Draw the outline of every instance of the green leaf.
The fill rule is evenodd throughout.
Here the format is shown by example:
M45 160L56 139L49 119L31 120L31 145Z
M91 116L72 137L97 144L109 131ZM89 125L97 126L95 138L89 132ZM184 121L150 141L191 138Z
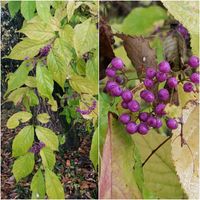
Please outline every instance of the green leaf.
M175 18L177 20L185 27L187 28L191 36L191 42L192 46L193 54L199 55L199 43L197 42L199 37L199 2L197 1L180 1L176 2L170 1L164 1L162 0L163 5L168 9L169 13L173 15Z
M92 140L91 148L90 153L90 159L92 162L96 170L97 170L98 162L98 129L97 127L93 135Z
M36 77L30 76L28 76L25 82L25 85L29 86L27 87L36 88L37 86Z
M150 191L159 199L164 199L168 198L173 199L187 198L182 188L178 178L177 173L172 160L171 147L171 139L159 134L152 130L147 135L143 136L139 134L133 134L132 138L140 153L142 164L152 152L156 148L167 139L168 139L150 158L143 167L144 179L144 183L146 188ZM126 134L125 130L123 134Z
M21 123L23 123L28 121L32 118L32 114L28 112L21 111L21 112L16 113L11 116L8 120L7 122L7 126L9 129L13 129L17 127L21 121Z
M156 52L157 62L159 63L164 60L164 59L163 44L160 38L157 37L154 39L153 40L150 44L151 47L156 50Z
M21 12L24 17L26 20L30 20L35 14L34 15L36 4L35 6L35 1L21 1Z
M42 20L48 23L49 22L51 17L52 17L50 11L51 2L49 1L36 1L36 7L38 15L40 16Z
M82 56L85 53L89 51L94 48L97 48L98 38L98 33L94 21L93 23L90 17L89 19L88 19L82 23L75 26L74 31L74 36L73 40L75 49L78 56Z
M55 34L53 29L52 29L50 24L48 24L44 23L39 17L37 18L34 19L36 20L29 21L23 28L18 31L22 33L23 33L27 36L32 40L38 41L42 42L47 41L55 37ZM41 1L36 1L39 2Z
M42 113L37 115L37 120L41 122L42 123L48 123L50 118L49 114L45 113Z
M31 58L32 58L38 54L40 49L41 48L47 44L43 41L41 41L33 40L29 38L25 38L15 46L12 50L9 56L5 57L8 58L16 60L24 60L26 57Z
M62 199L66 198L64 196L64 191L61 183L55 173L51 171L47 168L46 167L45 172L46 189L46 192L48 196L49 199Z
M98 86L98 51L96 50L92 58L93 59L88 60L86 66L86 77L93 82L93 83L97 88Z
M85 93L94 95L98 94L98 89L97 85L92 82L86 78L85 78L81 76L75 75L70 78L70 84L71 86L76 92L81 93Z
M39 126L37 126L36 129L36 134L39 140L43 142L46 146L53 150L58 150L58 138L56 134L51 130L50 129Z
M38 169L38 170L34 176L31 183L32 199L44 199L45 197L45 183L43 175L41 169Z
M29 175L33 170L35 162L34 158L34 154L29 152L23 156L20 157L14 162L12 171L17 182L22 178L23 178Z
M69 1L67 4L67 14L68 22L69 22L74 13L74 12L76 8L76 6L75 1Z
M52 76L48 69L47 70L46 66L42 66L41 62L38 62L36 69L36 74L37 88L41 96L45 97L49 99L52 99L53 85L54 84L53 81Z
M12 148L12 154L14 157L21 156L27 153L28 151L32 146L34 139L34 127L32 126L27 126L23 128L15 137L13 141Z
M25 95L24 96L23 103L27 105L26 107L30 107L35 106L39 104L39 100L37 96L34 91L35 90L29 89Z
M15 104L14 105L20 104L24 96L29 89L28 87L21 87L23 88L19 88L10 93L10 95L8 96L6 101L11 101Z
M8 7L11 17L14 17L16 13L20 10L21 4L21 2L19 1L8 1Z
M23 85L24 85L25 82L31 69L32 69L31 67L27 67L26 64L26 62L23 62L15 72L9 77L8 84L8 88L5 94L5 96L10 92L18 88Z
M100 181L99 185L100 189L99 196L100 194L100 199L141 199L142 196L136 183L133 171L134 161L134 144L131 138L131 136L124 132L124 128L117 120L112 117L111 112L108 118L108 122L109 126L104 146L103 152L103 156L101 162L101 170Z
M72 54L68 48L67 44L64 40L60 39L56 39L54 46L51 50L47 58L47 63L49 70L50 71L52 75L54 80L64 89L64 84L66 80L67 74L67 65L68 67L70 60L71 62Z
M63 29L60 29L59 33L60 37L64 39L66 43L70 45L72 47L73 47L73 43L74 29L68 24L66 24Z
M47 168L51 170L53 169L56 161L55 159L55 155L52 150L47 147L45 147L41 149L40 154L40 155L42 159L42 161L44 168Z
M126 34L135 35L146 35L150 33L154 30L154 27L155 23L161 20L165 20L167 18L167 14L165 10L159 6L150 6L145 8L143 7L139 7L132 10L129 14L124 20L122 26L122 32Z

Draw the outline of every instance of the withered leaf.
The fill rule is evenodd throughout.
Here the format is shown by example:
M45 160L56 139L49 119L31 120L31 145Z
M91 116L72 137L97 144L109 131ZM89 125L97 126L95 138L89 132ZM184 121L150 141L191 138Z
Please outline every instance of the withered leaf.
M103 18L100 18L100 25L99 23L100 31L100 79L103 79L105 76L105 70L111 61L115 56L115 55L112 48L112 44L114 44L114 41L112 32L111 28Z
M156 68L157 63L156 60L156 54L155 50L150 47L149 40L144 38L141 36L139 37L122 34L114 34L118 37L123 40L123 44L129 58L136 69L138 76L139 77L143 77L144 73L144 70L147 66Z

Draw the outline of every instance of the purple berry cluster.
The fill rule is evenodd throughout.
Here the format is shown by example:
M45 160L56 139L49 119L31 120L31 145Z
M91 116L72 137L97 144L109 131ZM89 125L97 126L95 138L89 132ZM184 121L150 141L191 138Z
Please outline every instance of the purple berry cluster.
M41 48L39 53L40 57L44 57L47 56L51 48L51 45L49 44L47 45L42 48Z
M108 78L106 86L106 90L111 96L116 97L122 97L121 107L128 110L119 116L119 121L125 125L126 129L129 134L133 134L137 132L143 135L147 134L150 129L154 128L158 129L162 127L163 123L162 117L165 121L166 119L166 124L169 129L176 129L178 126L178 122L174 119L166 116L165 108L170 99L170 92L177 87L179 81L178 80L172 71L170 64L166 61L162 61L158 66L158 70L152 67L146 67L146 75L143 82L145 89L140 92L140 96L144 104L150 104L152 108L152 112L142 112L140 103L134 98L133 93L129 89L123 88L120 85L121 82L118 81L119 73L123 68L124 65L122 60L119 58L114 58L111 63L106 70L106 74ZM183 87L185 92L193 91L193 84L199 83L199 73L195 72L190 77L190 82L186 82ZM188 63L191 68L197 68L199 64L199 59L195 56L191 56ZM165 81L166 88L162 88L157 91L155 90L155 86ZM131 113L135 113L136 119L131 121ZM135 123L138 119L139 123Z
M177 29L178 32L182 35L185 40L189 39L189 33L187 29L181 24L179 24L176 29Z
M37 142L39 143L35 143L30 149L29 152L31 152L35 154L38 154L43 147L45 147L45 144L41 142Z
M96 101L93 101L92 104L92 106L88 106L88 109L86 110L82 110L78 107L76 110L76 112L78 112L82 115L89 115L94 109L95 111L96 105Z

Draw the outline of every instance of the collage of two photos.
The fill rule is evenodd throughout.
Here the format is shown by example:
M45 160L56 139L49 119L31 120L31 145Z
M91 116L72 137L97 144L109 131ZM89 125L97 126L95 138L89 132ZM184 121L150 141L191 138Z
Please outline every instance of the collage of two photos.
M22 1L9 1L1 1L1 199L199 199L199 63L199 1L86 1Z

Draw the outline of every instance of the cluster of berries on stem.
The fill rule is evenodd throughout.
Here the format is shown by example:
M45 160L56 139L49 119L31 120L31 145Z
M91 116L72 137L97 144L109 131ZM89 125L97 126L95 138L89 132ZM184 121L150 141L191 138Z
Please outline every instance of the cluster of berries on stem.
M91 106L90 107L89 105L87 110L82 110L78 107L76 110L76 112L78 112L82 115L88 115L94 110L95 110L97 102L95 100L93 101Z
M141 101L146 107L150 107L151 111L147 112L143 112L141 104L135 99L133 94L131 90L125 88L124 83L123 74L124 69L124 65L123 61L119 58L114 58L109 65L106 70L106 75L108 79L107 83L105 88L107 93L114 97L118 97L120 96L122 100L121 105L123 109L128 110L119 116L119 121L125 125L126 129L129 134L133 134L137 132L143 135L147 134L151 128L160 129L163 125L163 121L166 121L166 126L170 129L177 129L179 123L173 118L169 118L166 114L166 110L165 112L166 105L170 100L170 96L173 90L176 90L178 85L180 81L172 70L170 65L167 61L163 61L158 65L158 69L151 67L145 67L145 77L143 82L145 89L140 92ZM194 91L194 85L199 83L199 73L194 71L199 65L199 58L195 56L191 56L188 61L188 66L192 72L189 77L184 80L191 80L184 82L183 88L185 92L190 92ZM160 83L165 83L165 88L157 89ZM137 116L133 121L131 113L135 113L134 116ZM123 85L123 87L119 85Z

